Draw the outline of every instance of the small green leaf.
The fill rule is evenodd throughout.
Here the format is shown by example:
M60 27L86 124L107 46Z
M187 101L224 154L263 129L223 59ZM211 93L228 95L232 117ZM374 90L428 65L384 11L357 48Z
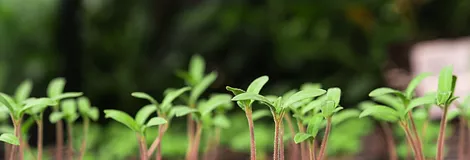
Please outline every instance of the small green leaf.
M205 102L200 105L199 104L200 111L202 115L205 115L211 112L216 108L222 106L220 105L231 103L231 96L227 95L215 95L217 96L212 96L209 100Z
M135 122L140 125L144 125L145 121L147 120L150 115L156 111L156 106L152 104L148 105L147 105L141 108L137 113L135 117Z
M191 113L198 112L198 110L193 108L185 107L174 107L173 111L175 112L176 117L180 117Z
M19 143L19 139L13 134L9 133L4 133L0 135L0 141L2 141L13 145L17 145L18 147Z
M203 58L199 55L193 55L190 61L189 68L189 73L192 78L196 83L201 81L204 75L205 67L205 62Z
M323 121L324 123L324 118L322 116L318 115L315 115L308 120L307 131L307 133L311 135L314 139L316 137L318 133L322 126Z
M452 74L453 70L452 66L447 66L442 69L441 70L439 75L438 86L438 93L441 92L448 92L452 91Z
M38 98L40 99L36 99L28 101L19 111L19 116L21 116L26 110L31 109L34 114L40 113L44 111L47 107L48 106L54 106L58 103L49 98Z
M125 125L131 129L136 132L140 132L141 131L139 126L134 120L133 118L126 113L121 111L109 109L108 110L104 110L105 116L105 118L110 118L116 120L116 121L121 123Z
M87 114L90 109L91 105L89 99L86 97L81 97L77 99L78 107L79 112L83 115L87 115Z
M424 105L429 104L433 104L435 101L435 97L433 96L424 96L422 97L421 97L411 100L406 110L405 109L405 113L407 113L413 109L413 108Z
M252 113L252 120L255 121L264 117L272 115L270 114L272 113L268 110L260 109L261 110L257 110Z
M15 99L18 104L22 102L28 98L29 97L32 90L33 84L31 80L24 80L17 88L15 94Z
M60 77L52 80L49 84L47 90L47 94L49 98L55 97L58 96L63 93L64 88L66 83L66 80L64 78Z
M384 95L373 97L374 100L378 102L382 103L386 105L394 108L398 112L402 112L406 109L404 105L401 100L397 97L391 95L385 94L387 95Z
M132 96L137 98L144 99L145 99L151 102L152 104L157 105L158 105L158 102L152 97L146 93L140 92L135 92L131 93Z
M360 102L358 105L358 108L362 110L364 110L370 107L372 107L376 105L377 104L371 101L362 101L364 102Z
M245 91L241 89L237 88L229 87L231 86L226 86L226 90L232 92L235 96L240 94L245 93ZM237 105L244 110L245 110L246 105L247 106L251 106L250 105L251 100L245 100L241 101L237 101Z
M71 115L76 114L77 108L76 100L74 99L66 99L61 102L61 108L63 112L67 115Z
M0 92L0 104L2 104L7 107L11 114L16 115L16 104L12 98L8 95ZM17 118L16 116L15 118Z
M217 73L215 72L211 72L211 73L203 78L199 83L195 85L190 94L190 98L189 99L191 103L196 103L197 100L204 91L215 81L217 77Z
M359 111L355 109L347 109L345 110L344 110L335 114L336 115L332 116L332 125L337 125L351 118L356 118L360 115L360 111Z
M68 93L64 93L57 96L51 98L55 101L59 101L63 99L73 98L82 96L84 94L81 92L66 92Z
M177 77L178 77L184 80L188 85L192 86L196 84L197 83L191 76L188 72L180 70L177 70L175 73Z
M359 116L359 118L361 118L367 116L373 116L377 118L381 118L382 120L391 121L391 122L396 121L399 119L399 116L397 112L391 108L381 105L374 105L376 106L366 108Z
M305 133L297 133L294 138L294 142L297 144L302 142L310 138L313 138L313 136L309 134Z
M51 113L49 117L49 121L52 123L55 123L64 118L65 115L63 113L59 112L55 112Z
M166 124L167 122L164 118L158 117L153 117L155 118L151 118L146 125L146 127L150 127L159 125Z
M335 113L336 113L344 109L343 107L339 107L335 108L336 109L332 112Z
M302 90L317 89L321 89L322 85L319 83L305 83L301 85L300 89Z
M94 107L93 107L91 108L90 108L87 114L89 118L90 118L94 121L97 121L99 118L99 112L98 108Z
M412 99L413 98L413 94L416 87L427 77L431 75L431 73L430 73L424 72L426 73L422 73L418 75L413 79L412 79L408 85L408 86L405 91L405 95L408 99Z
M163 111L167 111L170 107L172 102L173 101L179 96L185 92L190 90L190 87L186 87L179 89L172 92L169 92L164 98L160 106L160 107Z
M303 90L296 93L295 93L286 100L283 105L284 109L286 107L288 107L295 103L308 98L311 98L319 96L325 93L327 91L320 89L313 89L309 90Z
M327 92L326 91L327 99L333 101L334 101L334 107L337 107L339 105L341 94L341 90L338 88L329 88Z
M325 100L326 100L327 96L325 95L323 95L307 104L307 105L301 108L301 114L303 115L310 111L312 111L316 109L320 109L320 108Z
M262 76L258 78L253 81L252 82L248 87L247 90L247 92L256 94L260 94L259 93L265 84L268 82L269 78L268 76Z
M222 128L226 129L230 127L231 123L230 125L230 121L225 115L221 114L219 114L215 116L213 122L214 120L214 126L221 128Z
M391 94L404 95L399 91L394 89L383 87L382 88L378 88L369 93L370 98L371 97L375 97L387 94Z
M263 96L258 94L250 93L246 92L246 93L239 94L232 98L232 101L250 100L255 100L274 108L273 102L269 101L266 97Z

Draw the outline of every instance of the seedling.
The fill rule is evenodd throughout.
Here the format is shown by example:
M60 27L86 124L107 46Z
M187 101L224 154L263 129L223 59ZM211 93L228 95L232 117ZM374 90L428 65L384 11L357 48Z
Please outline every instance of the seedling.
M273 116L275 124L274 144L274 148L273 159L276 160L284 160L284 152L280 146L284 144L282 140L283 136L283 121L284 115L288 108L295 103L301 101L305 99L316 97L321 95L325 93L325 91L321 89L314 89L310 90L304 90L294 93L292 96L283 98L284 97L277 97L275 101L272 101L265 97L261 95L247 92L239 94L231 99L235 101L251 100L255 100L260 102L269 107Z
M448 67L445 67L440 71L438 83L438 87L435 99L435 104L440 107L443 111L441 120L440 127L439 135L437 144L438 144L437 150L436 157L437 160L442 160L444 155L443 156L444 147L446 123L448 108L452 102L458 98L454 96L454 92L457 78L456 76L453 76L452 72L453 70L451 66L446 66Z
M75 99L68 99L61 102L61 111L55 111L50 115L49 120L52 123L56 123L61 120L65 120L67 125L67 145L68 143L67 152L67 159L73 159L73 125L75 121L79 118L79 116L77 112L77 104Z
M53 100L58 104L59 104L62 99L73 98L81 96L83 94L80 92L69 92L63 93L66 82L67 81L63 78L54 78L49 84L47 90L47 96ZM60 120L56 122L56 147L55 156L57 160L62 160L63 158L63 123L61 119ZM54 112L59 112L59 108L60 109L58 105L52 107Z
M202 93L216 80L217 76L217 72L212 72L207 75L204 74L205 70L205 62L203 58L199 55L195 55L191 58L189 66L188 71L176 71L177 76L185 80L186 84L192 88L191 93L190 91L189 97L185 96L184 95L184 99L189 107L193 108L197 108L196 104L198 103L198 100ZM191 147L196 135L195 134L195 125L193 121L191 115L193 114L188 114L187 121L188 147L186 158L188 158Z
M106 118L110 118L114 120L123 124L135 132L139 143L140 157L141 160L147 160L148 158L147 150L147 146L145 142L145 135L146 129L153 126L157 126L162 125L168 123L165 119L161 117L154 117L147 121L148 117L154 112L155 112L156 108L154 105L146 105L137 112L137 113L134 119L126 113L121 111L112 109L104 110L105 116Z
M191 149L188 154L187 160L197 160L198 158L198 152L200 140L202 132L203 126L210 126L212 123L212 113L216 108L221 106L225 104L231 103L230 98L231 100L231 96L223 95L217 95L211 97L206 101L200 101L197 108L185 107L175 107L175 113L177 117L179 117L184 116L188 114L192 114L195 119L196 123L196 133L195 138L192 144L193 145L188 148L192 148Z
M148 100L154 108L152 110L153 112L157 112L158 116L166 120L168 123L160 125L158 131L159 129L159 134L152 144L147 153L149 158L152 155L155 150L157 150L156 157L157 160L161 160L161 142L164 135L169 126L170 122L174 115L172 112L173 112L172 103L175 99L184 93L190 90L190 87L185 87L177 90L171 90L167 92L161 104L159 104L157 100L154 99L154 98L147 94L142 92L135 92L130 95L134 96L134 97ZM150 112L145 112L150 114L152 112L148 111Z
M254 134L254 127L252 111L252 106L251 106L254 101L255 100L243 100L237 102L238 106L244 111L248 121L250 136L250 159L252 160L256 160L256 146ZM264 85L266 84L270 77L266 76L262 76L256 79L248 86L247 91L240 89L227 86L226 89L232 92L235 96L246 92L248 93L259 94L259 93Z
M91 105L89 99L86 97L81 97L77 99L78 103L78 109L83 120L83 137L80 149L79 159L82 160L85 154L86 150L86 145L88 132L90 120L97 121L99 117L99 111L97 107L91 107Z

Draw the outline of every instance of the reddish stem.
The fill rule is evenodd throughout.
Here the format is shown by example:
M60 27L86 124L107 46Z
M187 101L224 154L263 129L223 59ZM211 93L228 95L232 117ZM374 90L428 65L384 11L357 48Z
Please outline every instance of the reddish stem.
M139 144L140 158L140 160L145 160L149 159L147 157L147 149L145 139L145 137L141 135L137 134L136 135L138 136L136 136L138 140Z
M250 160L256 160L256 145L254 131L254 125L252 117L252 109L251 107L247 107L245 108L245 112L247 119L249 128L250 136Z
M417 154L416 144L413 139L412 136L411 132L410 132L408 127L406 123L407 122L400 122L401 127L404 129L407 141L409 144L409 145L412 149L415 156L415 159L419 160L423 160L422 159L419 154Z
M416 144L416 148L418 153L416 154L419 154L422 159L424 158L424 155L422 149L422 143L418 133L417 130L412 114L412 112L408 112L408 117L410 121L411 125L411 130L413 137L414 135L414 140Z
M165 124L160 126L159 127L159 133L158 138L159 144L158 142L156 149L157 147L156 152L156 160L161 160L162 158L162 154L161 147L162 139L166 131L167 127L167 125ZM150 152L149 154L151 154Z
M82 160L84 157L86 151L86 147L87 137L89 126L89 119L85 117L83 120L84 120L83 129L83 137L81 145L80 150L79 160Z
M307 159L305 158L310 156L310 152L308 151L307 150L308 147L307 147L305 142L301 142L300 145L300 152L301 158L299 159L304 160L305 160ZM301 122L298 119L297 121L297 126L300 132L301 133L305 133L305 129ZM310 145L309 143L308 145ZM309 148L308 150L310 150Z
M325 158L325 153L327 146L328 139L331 128L331 117L328 117L327 120L327 124L324 135L321 146L319 154L318 160L324 160Z
M280 128L279 130L280 126L279 123L277 119L275 119L275 128L274 143L273 160L280 160L279 155L279 140L280 132L279 134Z
M38 134L37 141L37 160L42 160L43 146L43 123L42 119L41 119L37 121L37 126L38 124L37 129Z
M463 116L459 116L459 142L458 156L458 160L464 160L465 158L465 144L466 140L465 135L466 135L465 130L465 120Z
M67 132L68 136L67 139L68 137L67 144L68 144L67 151L67 157L69 160L73 160L73 128L72 123L68 123L67 126Z
M382 122L380 123L384 133L384 138L387 143L387 147L389 154L388 152L389 158L389 160L397 160L397 155L395 147L396 147L393 137L393 133L388 123L384 122Z
M284 155L284 143L283 139L284 135L284 127L282 118L281 117L279 128L280 128L279 133L280 131L279 136L279 155L280 160L284 160L285 156Z
M190 155L189 160L198 160L199 155L198 154L199 149L199 145L202 133L202 125L199 123L197 123L196 126L196 130L197 130L194 138L193 145L192 147L191 145Z
M291 136L291 140L289 142L290 149L289 150L289 159L296 159L296 160L300 159L299 156L299 145L295 144L295 142L293 140L295 136L295 132L296 134L293 124L292 119L291 119L289 114L286 114L285 117L286 120L290 131Z
M4 153L4 158L5 160L9 159L11 152L10 154L11 150L11 145L7 144L9 143L4 143L5 152Z
M58 120L56 124L56 152L55 157L56 155L56 160L63 160L63 145L64 141L63 134L63 122L62 120Z
M21 127L20 122L12 119L14 127L14 134L16 137L20 137L21 131ZM16 158L16 154L17 150L19 147L15 145L11 145L10 158L8 159L13 160ZM20 144L21 146L21 143Z
M443 153L444 149L445 135L446 124L447 114L448 109L446 105L444 108L444 111L441 118L440 128L439 132L437 148L436 160L443 160L444 156Z

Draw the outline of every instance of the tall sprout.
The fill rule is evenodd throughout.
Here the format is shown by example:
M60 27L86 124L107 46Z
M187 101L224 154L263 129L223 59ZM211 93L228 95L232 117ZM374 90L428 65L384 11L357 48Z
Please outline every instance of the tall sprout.
M90 119L94 121L97 121L99 117L99 111L97 107L92 107L90 102L88 98L86 97L81 97L77 99L78 110L83 121L83 130L82 141L81 146L79 152L79 160L82 160L84 157L86 150L86 146L88 134Z

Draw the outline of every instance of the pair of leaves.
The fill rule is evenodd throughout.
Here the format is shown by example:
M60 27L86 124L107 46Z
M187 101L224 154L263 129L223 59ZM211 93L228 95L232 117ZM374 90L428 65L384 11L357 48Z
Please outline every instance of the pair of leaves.
M73 123L79 116L77 113L77 103L75 99L67 99L62 101L61 101L60 105L61 111L56 111L50 114L52 115L49 116L49 120L51 123L55 123L59 121L60 120L64 119L68 122L66 123Z
M142 134L146 133L145 132L146 128L159 125L166 124L167 122L164 118L160 117L155 117L151 118L146 124L145 122L151 114L155 112L155 107L151 105L147 105L140 109L136 115L135 119L126 113L118 110L108 109L109 110L104 110L105 116L106 118L110 118L118 122L123 124L135 132Z
M190 87L184 87L176 90L172 90L168 91L163 99L161 104L159 104L157 100L156 100L151 96L146 93L140 92L134 92L131 94L132 96L137 98L144 99L148 100L159 112L165 114L169 114L172 103L176 98L180 96L185 92L189 91L190 89Z
M7 107L10 112L10 113L14 119L19 119L23 116L25 112L31 109L33 109L32 111L35 113L41 112L43 111L45 107L56 104L55 102L48 98L41 98L37 99L33 98L26 100L25 101L21 103L25 103L24 105L18 104L9 96L7 94L1 93L0 94L0 104L2 104Z
M261 76L251 82L246 91L243 90L238 88L235 88L228 86L225 88L229 91L230 91L236 96L240 94L245 93L259 94L259 93L265 84L269 81L269 77L267 76ZM244 111L245 109L245 107L251 107L251 104L255 101L253 100L242 100L237 102L237 103Z
M455 88L457 77L452 75L453 70L451 66L446 66L448 67L445 67L440 71L438 83L438 88L436 96L436 105L441 106L448 106L454 100L458 97L453 96Z
M338 107L339 105L341 94L341 90L338 88L330 88L326 93L326 100L324 101L323 102L321 109L323 116L326 118L330 117L335 113L344 108L340 107Z
M69 92L63 93L64 89L66 82L66 81L64 78L60 77L52 80L49 84L47 89L47 93L48 97L57 102L63 99L73 98L82 96L84 94L81 92Z
M308 120L308 124L306 133L297 133L294 138L294 142L296 143L300 143L307 140L313 140L317 135L319 131L323 126L322 124L324 123L324 117L323 117L319 115L315 115L309 118L311 119Z
M89 118L93 120L93 121L97 121L99 117L99 111L97 107L92 107L90 101L87 97L81 97L77 99L78 105L78 110L82 116L82 117L87 118Z

